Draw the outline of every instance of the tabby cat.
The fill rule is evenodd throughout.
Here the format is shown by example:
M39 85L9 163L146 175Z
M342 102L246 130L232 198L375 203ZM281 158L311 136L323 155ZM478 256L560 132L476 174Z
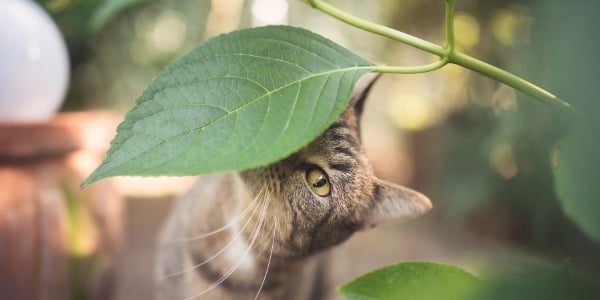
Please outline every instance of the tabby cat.
M352 233L384 223L419 216L431 208L430 200L418 192L376 178L361 145L359 130L359 120L366 97L374 81L374 76L364 76L358 83L349 105L338 120L313 142L287 158L268 166L238 173L227 173L203 177L176 205L162 229L157 258L157 292L159 299L181 300L202 298L213 299L326 299L332 296L333 289L327 271L329 248L349 238Z

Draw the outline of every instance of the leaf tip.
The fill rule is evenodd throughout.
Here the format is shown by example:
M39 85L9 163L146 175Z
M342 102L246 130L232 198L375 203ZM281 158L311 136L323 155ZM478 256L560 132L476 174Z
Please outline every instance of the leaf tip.
M100 167L98 167L80 184L80 188L85 188L94 183L100 180L105 178L106 176L102 175L104 174L99 174Z
M86 188L90 185L96 182L98 180L96 180L90 175L80 184L80 188L82 189Z

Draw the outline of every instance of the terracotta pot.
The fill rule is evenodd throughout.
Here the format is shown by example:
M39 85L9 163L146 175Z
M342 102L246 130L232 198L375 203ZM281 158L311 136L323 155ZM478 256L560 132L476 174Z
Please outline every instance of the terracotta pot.
M43 123L0 123L0 299L109 299L114 286L116 265L122 237L122 215L123 203L109 181L102 181L84 189L80 188L81 181L99 164L120 119L118 115L102 112L62 113L51 121Z

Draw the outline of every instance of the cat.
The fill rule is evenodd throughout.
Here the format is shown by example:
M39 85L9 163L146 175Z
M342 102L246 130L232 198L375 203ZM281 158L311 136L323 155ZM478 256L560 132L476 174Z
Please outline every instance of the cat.
M392 221L408 219L421 215L432 207L430 200L418 192L376 178L361 145L359 121L366 98L375 80L376 76L366 75L358 82L348 106L339 118L320 136L307 146L283 160L264 167L240 172L204 176L176 204L163 226L159 240L156 264L158 298L175 300L192 299L329 299L335 290L328 275L329 249L349 238L354 232Z

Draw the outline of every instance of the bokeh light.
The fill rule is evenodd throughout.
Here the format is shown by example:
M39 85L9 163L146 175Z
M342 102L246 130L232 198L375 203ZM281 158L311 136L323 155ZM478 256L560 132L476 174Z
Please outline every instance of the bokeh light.
M456 38L457 43L459 48L465 50L469 50L474 47L479 43L480 28L479 24L475 18L471 15L462 13L455 14L454 22L454 26Z

